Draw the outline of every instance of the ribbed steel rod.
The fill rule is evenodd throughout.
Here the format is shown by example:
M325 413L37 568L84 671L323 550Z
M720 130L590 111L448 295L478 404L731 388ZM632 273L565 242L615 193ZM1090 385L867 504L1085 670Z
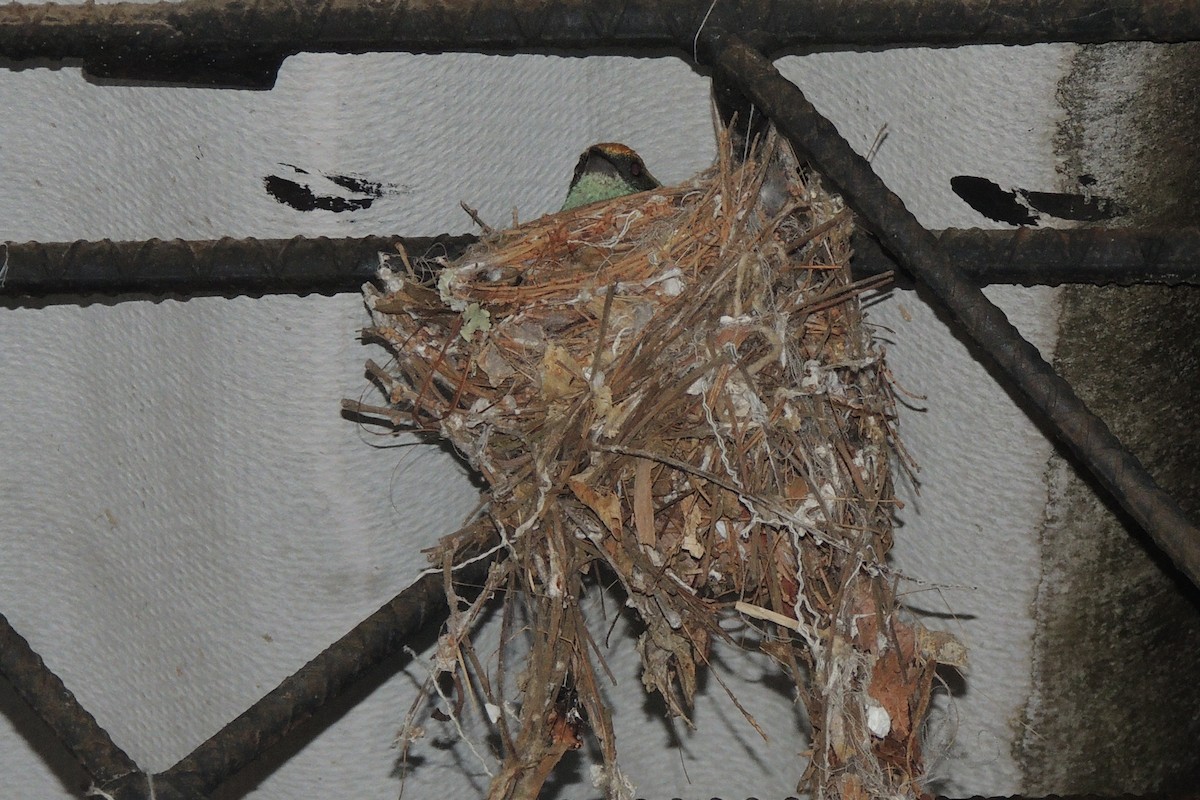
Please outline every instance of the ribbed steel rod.
M934 233L947 259L976 285L1006 284L1057 285L1076 283L1129 285L1143 283L1200 285L1200 228L1145 230L1121 228L1039 229L1025 228L1016 230L952 229ZM860 230L854 235L852 267L856 275L863 277L899 267L872 235Z
M237 772L304 722L325 703L337 697L370 669L398 651L417 632L426 626L440 621L446 607L443 575L431 574L419 579L304 666L158 778L169 784L206 796ZM480 585L486 575L490 560L482 559L455 571L455 584Z
M1044 797L1016 795L1010 796L975 796L961 800L1200 800L1200 792L1190 792L1164 792L1138 795L1129 793L1113 794L1075 794L1049 795ZM947 800L943 796L937 800Z
M1185 793L1162 793L1142 795L1127 794L1112 794L1108 795L1086 794L1049 795L1044 797L1019 795L1005 796L974 796L960 800L1200 800L1200 793L1187 792ZM800 800L794 795L789 795L779 800ZM740 795L729 796L728 800L743 800ZM937 796L935 800L952 800L946 796ZM719 797L713 797L712 800L724 800ZM755 798L747 798L746 800L755 800Z
M0 246L0 266L7 256L7 271L0 283L0 298L149 294L257 293L328 294L357 291L378 270L380 253L395 253L402 244L413 260L421 261L433 256L458 257L475 237L445 235L436 237L383 236L337 239L225 239L210 241L154 240L139 242L10 243ZM1069 283L1114 284L1162 283L1200 285L1200 229L1141 230L1096 228L1068 230L1042 229L1003 230L955 229L934 233L945 253L955 266L979 285L997 284L1054 285ZM868 232L854 234L852 268L858 278L898 269L898 265Z
M447 252L458 253L473 237L426 237L372 236L359 238L225 239L207 241L155 240L133 242L81 241L66 243L10 243L0 246L0 297L15 295L150 293L331 293L355 290L377 272L380 252L395 253L402 243L414 258Z
M1143 795L1125 794L1112 794L1108 795L1086 794L1049 795L1044 797L1019 795L1005 796L983 796L977 795L959 800L1200 800L1200 793L1188 792L1184 793L1160 793ZM794 795L789 795L779 800L800 800ZM744 800L740 795L732 795L727 800ZM952 800L946 796L937 796L935 800ZM713 797L712 800L724 800L719 797ZM755 800L753 797L745 800Z
M116 781L94 787L97 792L90 795L108 800L207 800L208 794L203 794L190 787L181 787L171 780L159 775L149 775L139 771L126 776Z
M932 295L958 322L964 332L982 349L1051 429L1193 583L1200 587L1200 530L1186 516L1177 502L1159 487L1141 463L1084 404L1071 387L1016 330L1001 311L962 273L956 270L932 233L922 227L901 201L839 134L834 125L812 106L799 88L782 77L768 59L734 35L714 31L705 43L705 51L722 79L752 101L786 136L854 210L906 270L930 289Z
M0 614L0 672L13 686L17 692L49 728L97 784L103 784L138 772L138 767L99 725L94 717L80 705L73 694L20 634L15 630L4 616Z
M773 55L789 48L977 44L1026 44L1051 41L1094 42L1137 40L1175 42L1200 39L1200 7L1184 0L934 0L808 0L804 2L767 2L763 0L559 0L549 3L538 0L378 0L187 0L157 3L11 4L0 7L0 59L81 59L92 73L117 77L185 77L189 69L215 79L243 73L269 87L281 59L296 52L355 52L394 50L422 52L563 50L588 51L614 47L691 53L693 41L703 26L738 31L757 49Z

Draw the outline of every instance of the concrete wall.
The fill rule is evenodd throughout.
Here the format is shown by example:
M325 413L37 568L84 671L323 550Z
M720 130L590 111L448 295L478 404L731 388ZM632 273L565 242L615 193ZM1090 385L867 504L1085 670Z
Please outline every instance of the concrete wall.
M0 309L0 447L6 467L0 475L0 608L136 761L163 770L409 582L424 565L420 550L469 514L477 495L468 475L442 450L377 436L339 418L338 402L367 390L360 364L377 353L354 339L365 318L357 296L106 300ZM493 224L557 209L578 152L593 141L620 140L638 149L659 179L677 181L706 166L714 152L707 79L673 59L373 55L299 55L286 61L277 88L265 93L91 84L74 68L0 71L0 238L14 240L462 232L471 227L457 205L464 199ZM919 497L910 485L895 554L910 605L958 633L972 647L972 666L931 723L933 789L954 795L1015 793L1029 787L1065 787L1088 764L1090 746L1052 783L1042 781L1072 726L1055 727L1046 712L1080 700L1050 689L1050 665L1074 640L1055 637L1052 621L1069 618L1076 608L1053 602L1067 555L1042 560L1069 489L1047 441L918 293L895 290L871 306L900 383L927 398L903 413L902 435L922 466ZM1060 83L1078 67L1075 47L1042 46L818 55L781 63L861 152L888 126L875 167L930 227L988 225L949 190L952 175L981 175L1008 186L1055 190L1076 144L1064 144ZM726 680L772 735L759 740L712 680L706 686L694 733L656 721L641 696L631 641L617 628L609 655L621 683L612 693L626 769L644 797L776 796L789 793L802 769L797 717L766 665L736 654L721 655ZM222 797L393 796L400 790L393 740L425 669L420 662L378 679L322 717L299 741L240 778ZM0 686L0 796L51 798L78 796L81 776L5 684ZM265 176L296 173L287 164L314 173L361 175L397 188L360 212L298 211L276 202L264 189ZM466 748L424 746L408 780L409 797L474 796L487 780ZM1076 295L1046 289L989 290L1047 356L1055 353L1060 305L1076 321ZM559 783L561 797L591 797L583 760Z
M1200 686L1194 654L1200 643L1200 596L1147 542L1136 526L1119 514L1057 454L1046 471L1052 494L1041 533L1042 577L1035 606L1034 686L1015 751L1031 793L1193 790L1198 766L1195 743L1200 737ZM1059 369L1194 517L1200 512L1200 474L1196 455L1200 437L1195 401L1200 375L1200 292L1193 287L1071 287L1063 292L1056 363ZM1197 224L1197 125L1200 115L1194 102L1200 54L1195 46L1116 45L1079 50L1059 90L1066 110L1057 144L1066 175L1093 174L1096 193L1119 198L1130 206L1129 223L1147 227Z

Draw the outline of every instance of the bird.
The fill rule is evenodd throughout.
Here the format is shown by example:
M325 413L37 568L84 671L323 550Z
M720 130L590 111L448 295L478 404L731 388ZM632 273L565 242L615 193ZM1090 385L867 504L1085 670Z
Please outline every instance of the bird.
M607 142L592 145L581 154L573 175L566 198L560 211L565 211L596 202L657 188L661 185L647 170L640 156L625 144Z

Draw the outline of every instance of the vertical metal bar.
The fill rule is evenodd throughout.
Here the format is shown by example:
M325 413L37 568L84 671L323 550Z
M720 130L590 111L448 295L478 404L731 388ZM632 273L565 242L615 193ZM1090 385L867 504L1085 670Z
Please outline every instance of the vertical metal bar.
M936 238L918 222L899 199L805 97L800 89L785 79L764 56L733 35L715 31L706 39L706 48L722 79L739 89L765 113L859 215L903 266L924 284L990 358L1059 437L1191 581L1200 587L1200 530L1186 516L1177 502L1159 487L1138 460L1086 406L1070 386L969 279L955 269L938 246Z

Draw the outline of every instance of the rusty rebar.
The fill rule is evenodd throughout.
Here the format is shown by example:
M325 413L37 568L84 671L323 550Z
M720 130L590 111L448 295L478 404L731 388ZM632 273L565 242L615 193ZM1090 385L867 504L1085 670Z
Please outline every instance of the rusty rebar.
M200 800L308 719L317 709L343 692L369 670L400 649L422 628L439 620L445 609L444 578L440 573L423 576L282 683L169 770L158 775L147 775L119 748L20 634L0 614L0 671L92 778L95 788L114 800ZM455 571L455 584L470 586L481 582L492 560L488 556Z
M1200 228L1145 230L1122 228L1040 229L1024 228L1016 230L951 229L934 233L947 259L976 285L1009 284L1038 285L1089 284L1133 285L1143 283L1200 285ZM861 277L899 268L897 263L870 233L860 230L854 234L852 268Z
M1096 794L1074 794L1048 795L1043 797L1018 795L1008 796L974 796L960 800L1200 800L1200 792L1161 792L1146 794L1118 793L1100 795ZM948 800L940 796L937 800Z
M1003 796L986 796L978 795L965 798L958 798L958 800L1200 800L1200 793L1190 792L1183 793L1160 793L1139 795L1127 793L1106 795L1084 794L1049 795L1044 797L1019 795ZM800 800L796 795L788 795L780 800ZM947 796L936 796L936 800L953 800ZM733 800L741 800L740 796L735 796ZM712 800L723 800L718 797L713 797ZM745 800L756 800L756 798L748 798Z
M772 120L802 156L807 158L904 268L923 284L989 358L1057 438L1061 440L1175 564L1196 585L1200 586L1200 529L1188 519L1177 502L1157 485L1147 470L1042 357L975 284L955 268L931 232L922 227L901 201L872 170L869 163L842 138L833 124L812 106L799 88L785 79L767 58L733 34L714 30L704 41L706 58L714 64L720 78L741 92Z
M160 775L152 775L137 771L110 783L94 786L95 792L89 794L107 800L205 800L210 795L200 793L191 787L178 785L176 781Z
M298 52L595 51L604 48L625 48L644 52L670 50L691 56L694 41L703 28L740 31L760 51L773 55L796 48L880 47L904 45L1027 44L1042 42L1183 41L1200 39L1200 7L1182 0L1000 0L980 4L966 0L813 0L775 4L754 0L560 0L548 5L537 0L442 0L438 2L335 0L187 0L155 3L13 4L0 6L0 59L81 60L92 75L269 87L283 58Z
M0 264L7 258L7 272L0 282L0 298L68 297L73 303L120 295L271 294L331 294L356 291L376 274L380 253L394 253L402 243L414 261L426 263L432 257L457 258L476 237L443 235L436 237L379 236L358 238L226 239L210 241L156 240L137 242L10 243L0 246ZM934 233L950 261L977 284L1059 285L1069 283L1114 284L1162 283L1200 285L1200 228L1145 230L1096 228L1067 230L1045 229L1000 230L954 229ZM871 235L861 230L853 238L852 270L860 278L899 268Z
M90 713L81 706L73 694L20 634L12 627L7 618L0 614L0 672L97 784L104 784L138 772L138 766L111 738Z
M321 706L338 696L373 667L400 650L414 633L441 619L446 607L443 574L428 574L419 579L288 678L180 761L158 777L168 784L202 795L208 795L229 778L306 721ZM491 559L482 558L455 571L455 583L465 586L479 586L486 575Z
M8 243L0 246L0 296L16 296L196 293L332 293L355 290L373 277L380 264L380 253L394 253L403 244L414 259L446 253L458 254L473 237L440 236L432 237L371 236L358 238L224 239L207 241L159 240L116 242L110 240L61 243Z
M1183 793L1161 793L1137 795L1128 793L1106 795L1080 794L1049 795L1044 797L1019 795L1003 796L984 796L978 795L965 798L961 798L957 800L1200 800L1200 793L1190 792ZM796 795L788 795L780 800L800 800ZM935 800L953 800L947 796L937 796ZM741 796L734 796L734 800L741 800ZM713 797L712 800L723 800L719 797ZM745 800L757 800L752 797Z

